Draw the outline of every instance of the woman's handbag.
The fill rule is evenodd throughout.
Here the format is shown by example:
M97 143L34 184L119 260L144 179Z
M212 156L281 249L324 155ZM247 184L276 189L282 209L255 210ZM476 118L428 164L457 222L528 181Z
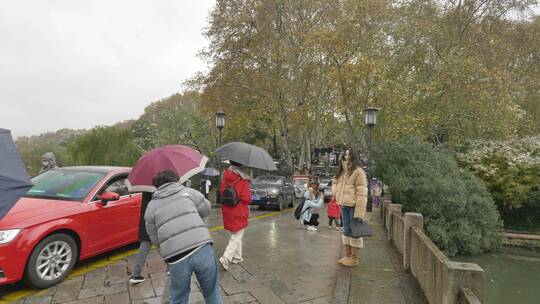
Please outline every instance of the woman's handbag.
M354 218L350 225L351 227L351 237L355 238L364 237L371 237L373 233L367 222L361 219L358 219Z

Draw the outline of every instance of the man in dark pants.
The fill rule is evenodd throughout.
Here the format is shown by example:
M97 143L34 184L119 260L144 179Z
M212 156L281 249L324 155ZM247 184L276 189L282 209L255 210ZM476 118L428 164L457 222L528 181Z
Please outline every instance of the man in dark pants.
M145 263L147 256L151 249L151 241L147 233L146 228L144 217L147 207L152 198L152 192L142 192L142 197L140 213L139 226L139 240L140 242L139 251L136 257L133 267L132 274L129 280L130 284L135 284L140 283L145 281L145 277L142 276L141 273Z
M157 189L154 194L145 214L146 228L152 243L158 247L158 252L167 264L170 270L170 295L172 304L188 304L192 274L195 274L200 285L206 304L221 304L222 300L220 290L217 263L213 247L213 241L207 227L202 219L208 216L211 210L210 202L198 191L178 184L179 178L175 171L165 170L154 177L153 184Z

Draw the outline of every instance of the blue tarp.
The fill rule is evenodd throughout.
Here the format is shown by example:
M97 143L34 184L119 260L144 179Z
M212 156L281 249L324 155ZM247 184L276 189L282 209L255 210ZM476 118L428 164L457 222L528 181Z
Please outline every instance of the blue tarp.
M21 159L17 151L14 143L12 139L11 132L8 130L0 128L0 221L5 215L13 207L23 194L24 194L33 186L24 164Z

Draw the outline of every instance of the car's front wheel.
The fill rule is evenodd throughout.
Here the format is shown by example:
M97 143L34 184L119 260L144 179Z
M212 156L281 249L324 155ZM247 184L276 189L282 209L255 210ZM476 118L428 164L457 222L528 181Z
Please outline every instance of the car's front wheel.
M36 288L48 288L62 281L72 270L76 262L78 255L78 248L72 237L66 234L58 233L49 236L42 240L34 249L29 259L26 269L25 283L30 286Z

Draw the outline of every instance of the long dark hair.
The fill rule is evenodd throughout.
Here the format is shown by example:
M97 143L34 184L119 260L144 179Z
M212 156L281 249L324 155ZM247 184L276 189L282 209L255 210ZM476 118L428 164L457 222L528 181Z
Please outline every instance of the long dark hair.
M349 148L344 149L343 155L341 160L344 161L345 159L345 153L348 149L349 153L349 158L350 158L348 166L348 175L352 174L352 173L356 168L361 167L361 161L357 152L354 148L349 147ZM341 177L344 171L342 164L340 164L337 173L335 177L337 179Z

